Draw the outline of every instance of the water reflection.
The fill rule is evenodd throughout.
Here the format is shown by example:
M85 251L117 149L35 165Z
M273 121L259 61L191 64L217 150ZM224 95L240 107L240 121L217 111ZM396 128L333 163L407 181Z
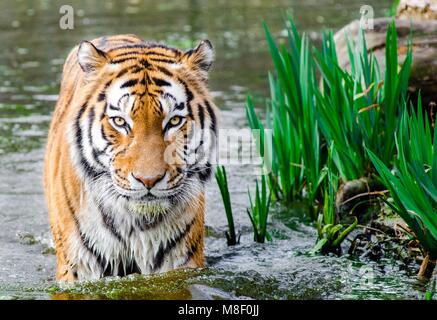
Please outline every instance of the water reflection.
M210 86L217 103L222 109L223 122L228 127L245 127L244 102L249 91L258 99L268 93L266 75L271 66L260 21L266 21L276 37L283 34L283 15L288 10L293 11L299 29L308 32L314 40L319 37L319 31L325 27L338 28L359 16L360 0L243 0L239 1L229 0L208 1L188 0L158 1L154 0L104 1L74 1L75 25L74 30L60 30L59 25L59 8L65 1L38 0L34 1L7 1L0 1L0 109L0 223L4 230L0 235L0 296L31 297L47 298L46 288L53 276L54 257L48 249L50 240L41 183L43 148L52 110L57 98L63 61L71 48L82 40L110 34L134 33L144 38L188 49L204 38L210 39L216 47L216 62L211 73ZM296 209L296 216L277 214L277 219L273 223L275 242L263 246L253 245L250 232L250 223L246 215L248 178L235 168L229 168L236 224L243 231L242 246L227 249L223 236L226 220L216 186L212 183L208 190L208 206L206 220L209 236L206 243L208 264L216 271L198 275L170 276L155 283L169 284L177 277L176 287L165 287L157 293L143 292L149 298L163 297L192 298L208 294L220 297L246 296L264 298L415 297L422 288L415 288L412 280L402 273L396 265L381 271L376 265L373 286L363 287L356 275L362 266L354 264L346 257L339 259L332 257L308 257L305 253L315 242L314 228L302 223L302 214ZM121 283L106 286L100 296L106 296L108 287L119 295L132 293L131 288ZM374 7L376 15L382 15L388 5L380 1L370 0L366 2ZM22 244L19 234L32 234L38 240L31 244ZM352 271L349 283L342 283L342 269ZM60 299L75 297L64 292L53 296ZM22 290L30 283L36 283L32 290ZM92 292L85 292L82 297L97 296ZM137 285L147 283L140 280L129 285Z
M59 8L66 2L45 0L33 1L16 1L8 0L0 2L0 38L2 45L0 56L0 104L29 104L35 106L34 113L50 114L56 100L64 59L72 47L84 39L91 39L105 34L134 33L146 39L165 43L185 49L192 47L201 39L208 38L214 43L216 50L216 61L210 79L212 89L218 105L225 109L240 108L248 92L260 95L267 93L266 72L271 66L268 56L261 23L264 19L268 23L274 34L280 35L283 28L283 15L288 10L295 12L296 21L301 30L313 32L325 27L339 28L350 20L359 16L360 1L342 1L341 5L330 0L314 1L299 0L295 1L276 0L264 1L245 0L241 1L223 0L219 1L177 0L163 2L147 0L91 2L87 1L72 1L74 12L74 30L61 30L59 26L60 13ZM3 138L0 143L0 149L16 150L4 144L21 143L20 139L14 139L12 130L2 129ZM381 14L386 6L371 0L376 12ZM0 118L9 116L0 108ZM46 124L41 127L48 128Z

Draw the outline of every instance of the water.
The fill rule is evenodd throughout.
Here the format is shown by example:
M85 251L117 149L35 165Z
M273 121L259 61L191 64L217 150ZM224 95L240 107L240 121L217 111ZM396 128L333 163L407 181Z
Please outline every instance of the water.
M195 1L108 1L92 4L88 1L75 1L75 30L61 30L58 25L60 1L1 1L0 6L0 133L0 279L0 298L62 299L75 298L260 298L273 299L326 298L330 299L351 298L422 298L424 287L414 276L416 270L406 269L398 262L364 263L345 256L311 256L306 253L313 246L316 237L314 228L305 222L305 211L297 205L285 216L281 208L275 208L270 228L275 240L271 243L254 244L246 211L248 186L253 186L253 177L247 175L248 168L228 167L229 180L237 227L242 232L241 245L227 248L223 233L226 229L226 219L216 183L210 183L207 190L206 225L207 229L206 248L207 269L195 271L180 271L149 277L130 277L123 279L109 279L95 283L60 289L53 280L55 261L42 189L42 161L50 116L57 98L62 65L69 50L78 42L105 34L134 33L145 39L160 41L187 49L206 37L215 45L217 58L211 76L210 85L217 104L222 110L222 124L229 129L245 127L244 102L248 93L253 94L262 107L261 97L267 94L266 75L271 66L261 25L262 20L266 20L274 35L279 36L283 30L282 16L285 10L294 10L298 29L308 32L316 41L322 28L338 28L359 16L360 0L336 1L279 0L261 1ZM373 0L366 3L373 5L376 15L382 15L389 4Z

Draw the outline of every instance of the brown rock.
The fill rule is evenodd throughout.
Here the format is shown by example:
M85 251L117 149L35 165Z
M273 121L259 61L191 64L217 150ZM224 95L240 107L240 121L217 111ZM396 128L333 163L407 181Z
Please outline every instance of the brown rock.
M407 44L410 38L411 29L412 31L413 57L409 88L414 97L420 88L423 103L426 107L431 102L437 102L437 20L424 20L397 19L395 20L398 37L399 64L403 63L407 50ZM366 30L365 35L368 51L374 53L382 72L385 70L385 47L386 33L388 25L392 20L392 18L379 18L374 20L374 28L371 30ZM354 21L344 27L335 34L334 38L336 43L339 62L342 67L349 68L349 60L347 51L346 36L351 40L358 40L359 28L359 21Z

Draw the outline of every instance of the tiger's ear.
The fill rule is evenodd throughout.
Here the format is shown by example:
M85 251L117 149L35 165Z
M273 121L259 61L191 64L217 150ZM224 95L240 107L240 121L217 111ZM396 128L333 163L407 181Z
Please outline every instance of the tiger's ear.
M77 57L80 66L85 73L91 73L98 70L105 65L108 60L106 53L96 48L91 42L87 41L82 41L78 48Z
M187 63L189 67L198 71L199 71L202 76L206 79L208 78L207 73L212 65L214 58L214 49L212 43L208 40L202 40L197 47L186 52L184 54L182 59Z

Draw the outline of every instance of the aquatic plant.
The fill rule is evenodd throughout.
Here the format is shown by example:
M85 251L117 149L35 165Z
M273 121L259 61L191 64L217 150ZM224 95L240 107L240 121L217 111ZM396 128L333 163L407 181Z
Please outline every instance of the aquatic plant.
M270 207L271 197L271 193L268 192L267 182L266 176L262 174L261 179L261 190L259 187L258 179L256 182L255 196L253 201L249 190L248 192L250 204L250 209L247 209L247 212L250 219L253 227L254 237L254 241L261 243L264 243L266 238L269 242L272 240L270 235L267 231L267 221Z
M329 156L328 165L324 170L326 171L326 176L324 184L324 190L323 207L322 211L319 215L316 223L318 234L318 239L314 247L310 253L315 253L319 252L326 253L330 252L339 253L341 252L341 244L346 238L356 227L358 222L356 218L352 224L346 227L339 223L337 217L335 210L335 197L337 193L339 180L338 175L333 172L332 167L332 160ZM333 149L331 145L330 154Z
M423 248L424 256L428 255L431 260L437 259L437 129L433 135L430 123L423 113L420 97L418 98L417 113L413 108L408 112L404 112L399 129L395 136L395 140L397 147L397 157L392 171L374 152L368 150L369 155L385 186L390 192L391 199L385 201L406 223Z
M373 54L368 54L364 31L360 31L360 37L357 43L347 42L350 67L350 71L343 69L339 64L332 32L326 33L323 37L321 50L316 52L316 63L321 74L322 86L315 89L316 103L318 118L323 135L329 145L333 143L333 160L343 181L356 179L366 176L372 169L365 147L371 150L387 165L391 163L395 154L395 145L393 139L384 137L392 137L398 127L403 109L399 107L406 98L412 57L411 46L398 73L398 51L396 29L395 24L391 23L388 28L386 36L386 45L384 82L376 59Z
M275 72L269 74L270 98L267 104L267 111L264 121L257 115L252 99L247 98L246 113L250 128L261 130L272 129L272 140L268 141L261 133L260 154L271 161L272 170L267 179L269 188L275 198L291 202L306 195L310 202L323 204L322 212L317 219L318 241L313 251L332 252L338 251L342 242L357 225L357 221L348 226L341 225L335 214L335 199L339 183L370 176L376 172L367 150L371 150L384 165L391 166L395 160L396 150L395 140L391 138L399 128L407 99L408 82L412 59L412 51L409 45L404 61L399 65L396 27L393 21L388 26L386 36L385 69L381 71L374 55L368 52L364 31L360 32L357 42L346 41L350 69L344 67L339 63L332 31L324 33L320 50L311 47L307 37L299 34L290 16L286 22L287 44L277 45L265 24L266 37ZM320 74L320 80L315 76Z
M329 146L335 141L333 149L333 160L343 182L363 177L374 171L365 148L372 150L387 164L392 163L395 152L395 145L393 139L380 139L392 136L398 127L402 110L399 106L406 97L412 57L411 47L407 52L406 57L398 73L398 52L396 28L393 22L389 25L386 37L385 71L382 73L373 54L368 54L364 32L360 32L360 37L357 43L347 42L350 67L350 72L342 67L338 60L332 31L324 34L320 51L312 48L305 34L300 36L290 16L287 21L287 33L288 45L277 45L265 24L264 25L268 45L275 69L275 74L269 73L270 96L265 121L261 121L255 111L252 99L248 98L246 106L246 112L249 125L252 129L272 129L273 137L269 150L260 151L262 156L267 156L271 159L272 171L268 179L270 189L276 197L291 202L301 197L303 189L311 202L323 193L320 188L324 173L322 169L326 162L326 151L321 143L321 136ZM316 81L316 70L320 73L321 82Z
M392 3L389 8L387 14L387 16L392 16L392 17L396 16L397 9L400 3L400 0L393 0Z
M264 24L265 32L270 52L275 68L275 75L269 72L270 100L267 108L268 110L264 126L255 112L252 100L248 98L246 112L249 125L252 129L271 129L273 138L270 145L271 154L261 151L261 156L267 156L271 159L272 167L272 172L269 176L269 188L278 197L290 202L300 197L304 187L310 201L315 199L321 181L320 176L322 165L320 157L320 137L313 96L313 92L316 81L313 59L307 35L300 36L290 16L287 21L288 48L284 45L277 46L270 33L268 27Z
M429 284L429 287L425 293L425 300L433 300L434 297L436 293L436 280L435 275L431 280Z
M230 246L238 244L240 240L240 236L237 237L235 230L232 208L231 203L230 196L228 188L227 176L226 171L224 166L217 166L215 174L215 177L220 190L224 206L228 224L228 231L225 232L226 237L228 246Z

